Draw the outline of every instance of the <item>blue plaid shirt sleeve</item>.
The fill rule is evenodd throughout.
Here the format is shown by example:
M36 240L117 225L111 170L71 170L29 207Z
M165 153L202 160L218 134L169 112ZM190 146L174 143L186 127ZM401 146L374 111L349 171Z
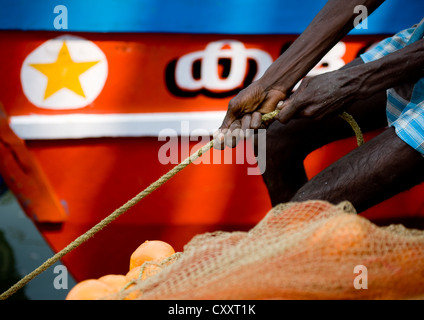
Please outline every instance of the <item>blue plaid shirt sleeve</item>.
M391 37L384 39L369 50L360 56L365 63L373 61L382 58L382 57L398 50L406 46L411 36L415 30L415 28L408 28L398 33Z
M413 86L409 101L398 94L394 88L387 90L387 102L386 113L389 126L393 126L399 138L418 151L424 156L424 78L422 78ZM384 39L359 57L366 63L379 59L408 45L424 37L424 18L419 24L413 27L403 30L391 37Z

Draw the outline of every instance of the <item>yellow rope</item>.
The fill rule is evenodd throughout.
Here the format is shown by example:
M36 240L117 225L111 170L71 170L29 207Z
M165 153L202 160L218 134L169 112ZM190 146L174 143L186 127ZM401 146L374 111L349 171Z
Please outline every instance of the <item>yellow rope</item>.
M340 117L349 123L349 124L352 128L355 134L357 141L357 145L360 146L364 143L364 139L360 128L359 126L352 116L346 112L344 112L338 116Z
M213 146L213 139L211 141L191 155L182 162L166 173L140 193L102 220L93 227L73 241L63 249L47 260L41 265L33 271L24 277L2 294L0 296L0 300L6 299L24 286L35 277L43 272L67 254L86 241L132 207L145 197L154 191L198 158Z
M33 271L25 276L6 291L0 295L0 300L4 300L8 298L23 287L34 278L46 270L63 257L70 252L89 239L113 221L131 208L148 195L157 189L199 157L213 147L213 139L211 141L196 151L179 164L165 174L119 208L117 209L86 232L74 240L63 249L47 260L41 265ZM262 121L268 121L273 119L280 111L276 110L262 116ZM348 121L351 126L357 124L356 123L351 116ZM358 137L358 131L361 136L363 135L355 127L355 132Z

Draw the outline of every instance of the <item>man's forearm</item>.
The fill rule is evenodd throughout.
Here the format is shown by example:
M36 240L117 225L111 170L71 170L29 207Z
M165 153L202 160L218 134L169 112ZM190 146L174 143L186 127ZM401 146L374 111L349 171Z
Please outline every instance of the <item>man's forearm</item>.
M403 83L417 81L419 78L424 77L424 38L412 44L405 47L379 59L368 63L350 68L349 71L353 81L359 81L358 92L357 98L366 98L377 92L394 87Z
M365 5L369 15L385 1L383 0L329 0L323 8L304 31L289 48L289 49L272 64L261 79L265 85L273 86L277 86L282 90L289 90L313 68L331 48L347 34L354 26L354 19L358 15L354 13L354 8L358 5Z

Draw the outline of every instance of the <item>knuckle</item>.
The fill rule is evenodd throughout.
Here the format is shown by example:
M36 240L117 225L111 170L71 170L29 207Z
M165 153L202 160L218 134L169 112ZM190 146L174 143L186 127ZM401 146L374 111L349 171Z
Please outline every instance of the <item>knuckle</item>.
M316 113L312 110L307 109L302 111L302 115L303 117L310 118L314 116L315 114Z
M237 109L239 105L239 100L238 96L237 96L233 98L229 101L228 105L228 109L233 110Z

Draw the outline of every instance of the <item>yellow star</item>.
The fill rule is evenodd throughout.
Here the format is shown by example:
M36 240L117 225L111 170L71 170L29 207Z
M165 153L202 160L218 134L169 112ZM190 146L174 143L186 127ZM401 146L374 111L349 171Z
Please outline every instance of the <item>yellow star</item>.
M43 99L45 100L55 93L63 88L66 88L85 98L85 95L78 77L100 61L82 62L74 62L71 57L65 41L64 41L59 53L56 62L50 63L28 64L48 77L48 81Z

